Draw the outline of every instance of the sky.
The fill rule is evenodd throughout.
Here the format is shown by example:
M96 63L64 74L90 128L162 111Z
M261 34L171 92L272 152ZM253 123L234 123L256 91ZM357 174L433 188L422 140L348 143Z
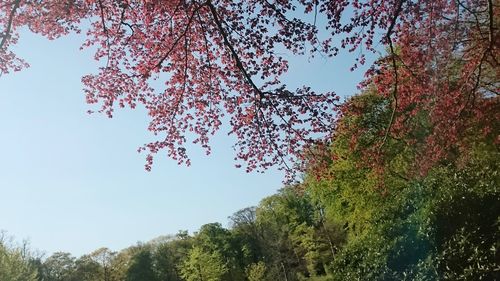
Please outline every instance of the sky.
M97 72L97 65L90 50L79 51L83 38L79 35L72 35L52 41L28 32L23 32L19 43L13 50L30 64L30 68L0 77L0 212L0 228L19 240L28 239L32 247L48 255L59 250L79 256L104 246L117 251L141 241L147 241L161 235L174 234L181 230L196 231L204 223L219 222L226 226L230 215L240 209L258 204L261 199L274 193L282 186L283 173L273 168L264 173L245 173L244 169L235 168L231 137L226 136L225 129L212 140L213 152L208 158L200 149L191 150L192 167L180 166L160 152L156 157L152 172L144 171L145 155L137 152L138 147L155 138L147 130L148 118L144 110L117 110L113 119L97 114L90 115L85 112L91 108L85 102L81 81L83 75ZM344 55L332 61L319 57L315 59L289 56L291 64L290 71L282 80L293 88L306 84L316 90L333 90L343 97L356 93L356 85L363 76L363 70L349 72L353 57Z

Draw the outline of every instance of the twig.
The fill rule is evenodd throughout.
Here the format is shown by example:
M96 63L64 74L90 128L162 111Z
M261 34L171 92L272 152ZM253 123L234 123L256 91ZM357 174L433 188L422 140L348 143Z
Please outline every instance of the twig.
M385 144L389 135L392 126L394 122L395 116L397 109L398 101L397 97L399 80L397 68L396 56L391 36L399 15L401 13L402 7L404 0L400 0L393 16L393 18L386 34L386 38L389 44L391 55L392 65L394 73L394 79L395 79L392 93L393 103L393 108L389 122L388 126L387 126L385 134L381 144L378 149L380 151Z
M5 31L4 31L2 36L2 40L0 43L0 51L2 50L7 41L10 36L11 31L14 18L16 12L20 5L21 0L16 0L14 3L13 7L9 15L9 17Z

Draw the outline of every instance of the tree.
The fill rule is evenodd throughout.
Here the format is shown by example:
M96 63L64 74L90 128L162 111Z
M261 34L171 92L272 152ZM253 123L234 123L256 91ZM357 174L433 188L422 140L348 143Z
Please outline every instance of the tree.
M256 212L257 216L256 221L262 233L261 241L263 252L263 259L267 267L267 279L288 280L300 280L298 276L307 276L311 275L308 269L308 258L310 257L311 249L307 244L310 240L314 232L313 214L314 209L307 197L299 194L296 187L286 187L277 194L263 199L257 208Z
M187 281L217 281L222 280L223 275L228 271L226 264L225 264L221 255L218 251L208 252L199 247L196 246L191 249L187 258L182 264L180 268L182 277Z
M107 248L99 248L88 255L88 259L96 265L98 265L99 278L103 281L113 281L115 280L114 276L115 274L113 266L113 261L116 256L116 252L112 252Z
M11 244L5 232L0 231L0 280L5 281L36 281L37 274L37 270L34 265L30 261L31 257L25 242L20 248Z
M246 270L248 280L251 281L260 281L265 280L266 265L262 262L257 262L259 263L254 263L249 266Z
M193 244L193 238L188 235L187 231L180 231L173 239L159 243L153 253L154 262L157 274L160 280L177 281L182 281L179 269L179 265L186 259Z
M169 156L181 163L190 163L184 144L188 141L198 143L210 154L209 138L220 128L225 115L230 118L230 133L236 135L237 159L244 161L248 170L263 169L275 164L285 168L318 140L327 140L335 127L338 97L333 93L316 93L308 87L292 90L280 82L281 75L288 71L288 64L281 50L286 49L295 54L320 53L335 57L342 49L361 52L353 64L355 68L366 61L365 52L375 52L379 43L388 48L388 55L380 59L366 75L378 88L380 94L391 98L392 114L377 141L380 147L390 138L406 134L403 124L414 117L416 107L427 110L436 129L425 138L427 157L435 160L448 155L457 136L464 133L468 123L480 124L486 135L492 135L491 124L498 121L498 55L498 31L499 7L495 0L399 0L355 1L333 0L270 1L266 0L121 1L101 0L40 1L2 0L0 6L0 69L3 73L19 70L27 65L10 50L18 39L18 30L24 27L53 39L71 32L80 32L82 19L91 21L83 47L96 46L95 58L105 63L98 73L83 77L87 102L100 105L100 110L111 117L115 108L142 104L152 118L148 130L165 136L140 148L148 152L146 168L150 170L155 152L165 148ZM164 88L156 91L150 82L158 79L165 80Z
M233 235L231 231L222 227L220 223L210 223L201 226L199 231L195 236L194 243L195 247L198 247L207 253L217 253L220 257L226 269L226 273L218 280L238 280L244 278L244 268L239 265L241 265L238 259L242 256L242 251L238 242Z
M419 146L409 144L403 139L389 138L382 149L388 157L381 162L381 166L366 165L366 149L379 149L376 139L381 128L391 116L392 109L388 100L372 91L366 91L351 98L346 104L336 132L327 151L330 155L322 176L318 177L315 169L308 173L303 184L307 193L324 207L324 219L342 226L345 233L345 241L338 246L328 272L331 280L494 280L498 274L495 252L498 237L499 201L500 195L497 188L499 181L499 154L495 139L487 138L472 126L467 135L456 141L472 143L467 150L456 151L455 156L433 164L425 176L415 172L413 167L418 161ZM406 129L417 137L425 136L432 129L432 123L427 122L428 114L418 113L416 118L420 122L413 122Z
M39 272L40 280L47 281L70 281L74 280L75 266L75 258L70 255L72 254L61 252L56 252L46 259L43 263L41 272Z
M102 274L102 270L100 264L92 259L92 257L88 255L84 255L75 261L75 272L74 277L75 275L76 280L87 281L103 280Z
M231 228L231 232L235 240L239 245L240 250L237 260L243 268L248 264L258 262L263 253L262 242L262 229L256 224L256 207L249 207L238 211L229 217Z
M152 254L148 248L144 247L134 254L132 258L131 263L127 271L125 281L153 281L158 280L154 271Z

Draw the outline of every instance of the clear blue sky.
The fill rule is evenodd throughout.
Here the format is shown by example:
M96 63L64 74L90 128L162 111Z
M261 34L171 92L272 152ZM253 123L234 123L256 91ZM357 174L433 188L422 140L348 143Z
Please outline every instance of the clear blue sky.
M137 153L136 148L153 138L147 130L147 116L143 110L118 110L113 120L101 115L88 115L80 79L82 75L97 71L91 51L78 51L82 38L75 35L52 41L24 32L15 52L28 61L31 67L23 71L0 77L0 192L0 229L6 230L18 240L29 238L32 246L49 254L56 251L66 251L78 256L103 246L118 250L140 241L146 241L161 235L174 234L179 230L196 231L202 224L213 222L227 223L227 217L239 209L257 204L263 197L273 194L281 185L282 173L273 169L264 174L246 174L244 170L234 168L232 141L223 131L213 141L213 154L207 158L201 150L191 150L193 166L179 166L162 154L158 155L152 173L144 171L144 155ZM321 58L310 61L306 58L290 58L293 67L285 80L291 86L310 85L317 90L334 90L343 96L355 93L356 83L363 75L363 71L349 72L350 56L343 56L334 63Z

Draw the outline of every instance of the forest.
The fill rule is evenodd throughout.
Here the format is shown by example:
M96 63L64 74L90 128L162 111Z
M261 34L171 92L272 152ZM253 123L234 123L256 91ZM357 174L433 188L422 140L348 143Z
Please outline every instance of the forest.
M200 227L199 231L191 235L184 231L135 245L117 252L102 248L77 258L68 253L59 252L43 258L33 254L29 247L16 246L5 239L0 246L0 281L150 281L285 280L498 280L500 272L498 245L500 238L500 196L498 188L500 181L500 154L495 139L485 137L473 127L461 141L471 143L468 151L457 150L454 158L435 164L423 176L414 169L419 146L405 144L402 140L391 139L382 149L391 156L382 168L367 166L362 150L371 146L374 138L390 117L390 103L371 90L352 97L346 105L338 130L328 148L331 157L318 161L318 155L311 155L308 170L300 183L283 187L279 192L262 200L259 205L242 209L229 217L229 228L225 228L219 223L209 223ZM413 133L423 135L430 130L425 114L420 114L418 122L414 122ZM356 145L352 147L352 137L355 132L362 132Z
M0 242L0 281L173 281L428 280L500 280L500 175L499 4L497 0L399 0L347 1L343 0L153 1L40 1L0 0L0 72L5 73L18 71L29 66L12 51L19 38L18 30L24 28L52 39L74 32L82 32L81 21L90 20L82 48L95 48L95 59L103 63L98 72L82 77L87 104L97 107L96 111L112 117L116 108L141 106L146 109L150 121L148 129L157 139L138 149L146 154L145 170L152 170L153 159L162 152L180 164L191 164L186 144L193 142L210 154L210 138L225 124L234 140L236 167L259 172L276 165L289 176L280 190L259 203L230 215L227 229L219 222L205 224L192 234L185 231L137 244L116 252L103 247L78 258L60 251L44 257L25 244L17 245L4 235ZM356 94L343 101L334 92L316 93L312 85L290 90L280 79L289 71L284 50L294 55L336 57L342 50L360 54L353 62L353 71L366 62L366 53L382 53L369 68ZM152 86L156 80L165 80L160 91Z

